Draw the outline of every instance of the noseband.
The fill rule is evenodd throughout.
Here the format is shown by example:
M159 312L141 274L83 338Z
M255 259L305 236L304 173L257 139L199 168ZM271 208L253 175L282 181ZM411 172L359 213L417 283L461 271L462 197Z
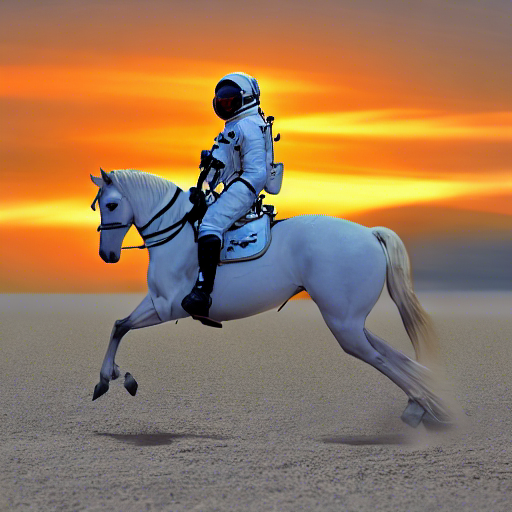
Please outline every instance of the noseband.
M133 224L123 224L120 222L116 222L112 223L101 224L97 227L97 231L100 232L104 230L110 230L124 228L130 227Z

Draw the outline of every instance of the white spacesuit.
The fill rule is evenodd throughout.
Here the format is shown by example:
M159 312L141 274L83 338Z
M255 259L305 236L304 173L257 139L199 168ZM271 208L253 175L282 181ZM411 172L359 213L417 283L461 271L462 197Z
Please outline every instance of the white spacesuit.
M215 203L210 206L203 219L199 231L199 237L209 234L215 234L221 239L224 232L239 218L247 212L264 187L267 179L267 154L264 131L267 126L256 105L226 122L225 128L216 139L211 156L223 163L225 167L219 170L211 170L206 179L212 190L220 183L224 183L224 190Z
M220 183L224 183L224 189L219 197L208 209L200 225L198 239L199 277L191 293L182 300L182 308L194 317L199 319L207 317L211 303L210 295L212 291L221 248L223 233L248 211L267 183L269 163L272 167L273 152L270 132L270 145L267 130L268 126L259 108L260 89L257 82L252 76L238 72L225 75L216 86L213 107L217 115L226 122L224 129L215 140L211 153L212 157L221 164L210 170L206 178L212 190Z

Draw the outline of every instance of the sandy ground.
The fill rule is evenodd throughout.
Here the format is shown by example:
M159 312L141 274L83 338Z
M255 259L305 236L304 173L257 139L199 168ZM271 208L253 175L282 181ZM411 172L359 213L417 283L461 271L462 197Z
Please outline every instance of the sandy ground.
M0 418L0 510L182 511L295 511L304 510L327 511L512 511L511 294L419 294L439 331L446 370L461 409L459 426L451 433L435 434L409 428L398 419L407 402L404 394L374 369L343 353L326 327L315 305L309 301L292 301L279 313L274 311L246 320L226 323L222 330L210 329L190 320L134 331L124 339L117 358L123 372L128 370L138 379L139 393L133 399L118 380L97 402L90 401L113 322L129 313L142 297L133 295L116 296L0 295ZM384 296L368 320L369 328L408 354L413 354L395 307Z

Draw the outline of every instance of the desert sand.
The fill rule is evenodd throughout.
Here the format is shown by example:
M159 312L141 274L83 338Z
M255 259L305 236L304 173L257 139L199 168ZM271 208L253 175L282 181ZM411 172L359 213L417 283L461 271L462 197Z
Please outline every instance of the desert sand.
M143 295L0 295L0 440L0 510L73 511L351 511L512 511L512 362L511 317L512 293L428 293L418 295L435 322L458 423L450 433L429 433L422 425L414 431L399 420L407 400L402 391L371 367L342 352L312 301L290 301L281 312L272 311L249 319L226 323L222 330L211 329L189 319L131 332L123 340L117 360L122 372L130 371L140 383L136 398L127 393L120 380L112 382L108 393L93 403L91 399L113 322L129 314ZM405 353L414 354L396 310L385 293L366 323L369 328Z

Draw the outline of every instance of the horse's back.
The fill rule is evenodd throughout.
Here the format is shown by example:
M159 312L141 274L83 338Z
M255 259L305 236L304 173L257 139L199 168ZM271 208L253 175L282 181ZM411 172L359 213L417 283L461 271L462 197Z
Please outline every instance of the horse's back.
M290 249L289 253L296 266L295 276L318 304L334 299L346 309L354 310L360 308L365 309L369 303L374 304L380 295L385 281L386 267L386 258L379 241L372 233L372 229L347 220L319 215L309 215L291 218L275 226L273 242L281 238Z
M272 231L273 241L278 245L282 245L284 241L295 254L299 253L310 259L330 259L335 258L338 265L359 266L361 261L354 261L354 257L366 255L385 261L384 253L376 237L372 234L372 229L347 220L323 215L305 215L291 218L275 225Z
M333 241L341 239L349 242L349 238L358 243L363 240L371 240L371 229L362 225L345 219L323 215L302 215L293 217L277 222L272 231L276 233L282 229L286 231L294 231L298 230L305 236L313 240L318 236L322 237L331 236Z
M358 297L369 294L373 303L377 300L384 282L386 263L382 248L370 229L349 221L321 215L308 215L289 218L278 223L272 227L272 242L267 252L259 259L246 262L228 264L220 267L214 288L212 313L223 319L238 318L248 315L248 311L261 312L277 306L301 289L305 289L317 303L334 300L344 304L344 297L353 296L352 307L358 307ZM365 305L369 299L364 299Z

